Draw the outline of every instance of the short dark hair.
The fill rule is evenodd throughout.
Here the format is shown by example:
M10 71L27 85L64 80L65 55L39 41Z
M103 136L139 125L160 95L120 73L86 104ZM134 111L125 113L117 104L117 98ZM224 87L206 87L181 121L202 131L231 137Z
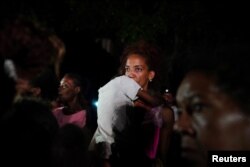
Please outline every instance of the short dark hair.
M219 45L214 48L198 48L193 50L192 53L186 55L185 59L178 58L178 62L182 68L182 78L190 71L198 71L203 73L214 78L215 82L222 91L227 94L231 97L239 104L243 111L250 111L250 79L249 75L250 69L248 58L250 55L250 50L249 43L240 41L242 42L237 41L237 42L224 43ZM175 73L177 73L181 70L175 69ZM179 83L182 79L180 78Z

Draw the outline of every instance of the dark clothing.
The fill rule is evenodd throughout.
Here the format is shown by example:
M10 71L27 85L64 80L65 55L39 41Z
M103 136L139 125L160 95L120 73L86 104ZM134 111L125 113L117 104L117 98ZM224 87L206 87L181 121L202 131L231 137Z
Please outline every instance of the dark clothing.
M112 143L112 154L111 161L114 166L121 167L136 166L151 167L152 165L152 160L148 158L145 151L146 139L143 128L143 122L145 113L144 109L140 108L133 107L129 107L126 111L127 119L125 129L121 132L117 131L119 130L114 129L115 137L115 141L113 145Z

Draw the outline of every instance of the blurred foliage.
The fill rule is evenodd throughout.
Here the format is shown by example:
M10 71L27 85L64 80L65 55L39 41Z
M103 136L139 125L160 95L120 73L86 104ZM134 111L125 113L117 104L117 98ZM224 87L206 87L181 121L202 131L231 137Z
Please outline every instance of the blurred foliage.
M168 47L170 53L174 53L179 47L188 46L187 44L199 43L199 40L206 40L206 36L210 36L209 31L217 31L217 28L211 27L211 16L218 21L216 24L226 25L224 29L229 27L224 21L229 21L235 16L231 12L236 10L244 15L243 5L228 2L226 3L200 2L195 0L187 1L177 1L165 0L147 1L139 0L135 1L127 0L104 0L100 1L90 0L51 0L35 1L25 0L21 1L17 0L0 1L0 13L1 25L6 20L21 15L39 21L47 27L54 29L57 33L74 32L82 32L94 38L109 38L117 42L128 43L142 38L156 42L161 46Z
M90 37L95 40L107 38L112 40L115 48L115 55L120 55L122 48L128 43L141 39L145 39L155 43L161 48L165 57L164 62L166 71L172 68L171 59L177 55L186 55L191 53L194 47L201 47L210 43L220 43L215 40L222 39L229 40L232 36L231 27L236 27L234 32L241 33L243 28L246 27L239 18L243 16L248 16L248 11L247 6L228 2L209 2L200 2L196 0L186 1L181 1L161 0L151 1L139 0L135 1L125 0L104 0L100 1L88 0L46 0L40 1L14 0L0 1L0 26L10 19L20 15L34 20L38 21L46 27L53 29L58 34L77 34L79 38ZM182 67L176 64L177 69Z
M120 55L122 50L126 44L133 42L139 39L143 39L154 42L156 44L162 49L163 54L165 57L164 61L165 65L163 71L168 71L169 64L172 55L176 55L186 50L192 44L200 42L204 35L204 27L208 26L205 22L210 19L204 19L205 15L204 4L194 0L188 2L184 1L179 2L163 0L151 1L139 0L135 1L125 0L104 0L100 1L88 0L56 0L28 1L9 0L4 2L0 1L0 14L1 24L4 24L5 21L17 16L23 16L38 21L46 27L53 29L57 34L68 35L78 34L79 37L87 38L91 37L93 40L107 38L113 40L114 55Z
M150 3L141 1L122 1L108 0L93 2L95 1L85 1L71 0L65 2L69 9L68 17L65 18L63 26L63 30L70 31L84 31L92 33L97 36L101 36L115 38L119 38L123 42L129 42L142 38L152 40L157 36L159 32L166 33L166 24L164 12L164 5L163 5L165 1L153 2Z
M168 32L175 24L175 23L170 22L174 17L183 15L185 11L178 10L179 7L183 9L187 6L183 5L178 5L178 3L174 4L176 11L173 11L173 4L164 0L154 1L141 1L143 0L136 1L122 0L124 1L110 0L97 1L89 0L57 0L51 1L47 0L39 1L18 1L11 0L6 2L1 2L1 19L5 19L17 15L23 15L31 18L35 20L39 20L48 27L53 27L58 32L77 32L79 31L86 32L96 37L105 37L118 39L122 42L131 42L141 38L149 40L156 41L158 37L166 36Z

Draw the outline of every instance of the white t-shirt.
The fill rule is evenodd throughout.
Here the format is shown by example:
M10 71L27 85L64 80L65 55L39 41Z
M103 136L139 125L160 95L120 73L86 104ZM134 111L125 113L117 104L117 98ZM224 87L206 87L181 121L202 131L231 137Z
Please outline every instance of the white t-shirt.
M97 113L98 118L97 120L98 126L95 134L93 138L95 143L104 142L108 145L112 144L114 141L114 136L113 129L114 127L120 131L124 129L126 117L126 106L133 106L133 101L137 99L137 93L141 87L137 82L130 78L126 76L120 76L115 78L110 81L105 85L99 89ZM118 120L118 111L119 113L119 122ZM111 151L109 151L111 155ZM111 148L106 148L109 149Z

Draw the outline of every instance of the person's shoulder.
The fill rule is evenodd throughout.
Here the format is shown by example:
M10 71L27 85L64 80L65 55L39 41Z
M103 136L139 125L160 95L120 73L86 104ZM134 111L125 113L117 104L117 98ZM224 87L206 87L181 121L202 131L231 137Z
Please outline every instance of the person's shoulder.
M174 112L172 108L171 107L167 105L163 105L162 108L161 112L163 120L163 124L166 123L169 125L173 126L175 120L174 116Z

